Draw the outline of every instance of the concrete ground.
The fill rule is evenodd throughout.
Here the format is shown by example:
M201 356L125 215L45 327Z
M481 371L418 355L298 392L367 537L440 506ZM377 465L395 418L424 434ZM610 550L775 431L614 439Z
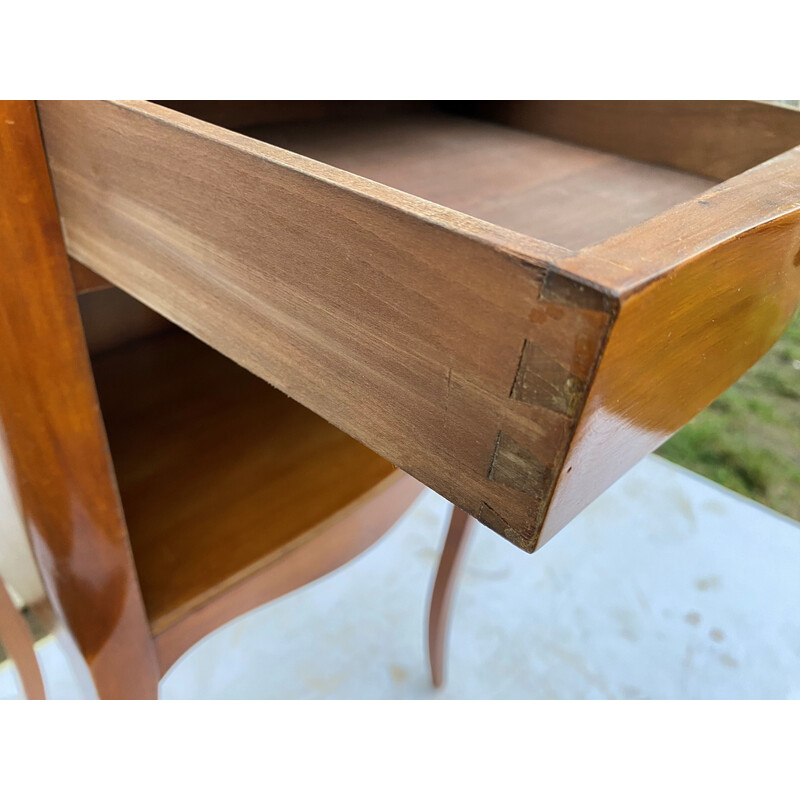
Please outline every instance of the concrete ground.
M540 552L529 557L477 523L455 604L446 687L437 693L430 687L424 648L424 619L430 582L440 549L448 504L429 491L382 541L346 567L219 630L188 653L162 681L161 696L170 698L800 698L800 525L656 457L649 457L616 484ZM51 697L73 697L80 694L57 639L40 644L39 653ZM0 671L0 697L15 696L14 672Z

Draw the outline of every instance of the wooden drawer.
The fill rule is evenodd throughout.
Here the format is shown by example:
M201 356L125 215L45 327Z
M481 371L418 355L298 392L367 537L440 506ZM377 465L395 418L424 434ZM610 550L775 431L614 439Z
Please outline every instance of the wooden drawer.
M773 344L790 320L800 298L800 148L800 113L755 102L523 102L480 103L253 103L41 102L37 106L69 255L315 412L526 550L534 551L623 473L714 399Z

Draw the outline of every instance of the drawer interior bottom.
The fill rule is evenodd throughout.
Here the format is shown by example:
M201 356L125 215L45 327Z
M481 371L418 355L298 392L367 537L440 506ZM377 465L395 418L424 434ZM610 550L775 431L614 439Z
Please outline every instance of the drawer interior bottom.
M276 123L244 130L247 135L515 231L575 250L600 241L698 195L714 184L711 180L488 122L432 111L356 119L345 118Z

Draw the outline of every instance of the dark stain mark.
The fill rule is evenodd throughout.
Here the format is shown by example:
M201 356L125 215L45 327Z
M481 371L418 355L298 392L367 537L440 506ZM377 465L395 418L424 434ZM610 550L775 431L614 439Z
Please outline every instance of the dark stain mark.
M715 575L712 575L706 578L697 579L695 583L696 588L700 591L706 591L717 588L721 585L721 581L719 577Z
M512 399L549 409L572 418L576 416L581 404L586 388L585 382L564 367L548 353L530 340L524 341L518 368L510 394Z
M690 612L685 615L684 620L689 624L693 626L697 626L701 620L701 615L697 612Z
M800 267L800 250L798 250L798 251L795 255L793 261L793 265L796 267Z
M398 684L405 683L408 679L408 670L399 665L393 664L390 667L390 673L393 681Z
M725 635L723 631L717 628L710 629L709 635L712 640L717 643L721 642L725 639Z

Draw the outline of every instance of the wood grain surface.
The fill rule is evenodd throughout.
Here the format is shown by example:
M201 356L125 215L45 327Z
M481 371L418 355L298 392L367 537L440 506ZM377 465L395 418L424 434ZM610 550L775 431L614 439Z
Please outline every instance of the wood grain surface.
M265 563L262 569L231 586L212 601L195 607L186 615L178 619L156 636L156 647L160 664L164 673L192 646L210 632L248 610L258 607L330 573L367 549L391 528L425 487L400 470L395 470L372 489L297 540L277 552L274 559Z
M653 450L729 387L775 343L790 322L800 302L800 151L799 147L724 184L699 198L569 259L571 266L600 274L620 292L621 309L609 339L560 480L541 542L547 541L570 519L645 455Z
M155 697L157 690L158 668L133 564L99 410L75 296L33 102L3 101L0 105L0 250L4 267L0 270L0 422L4 455L48 595L88 664L100 697Z
M540 402L511 396L527 340L537 343L530 356L561 365L570 382L586 390L610 319L605 296L588 281L571 281L551 265L565 251L274 147L146 103L41 102L42 126L68 247L74 257L402 468L524 547L532 549L575 421L558 397L570 387L553 385ZM518 465L519 480L492 466L496 459ZM543 483L519 483L531 472L545 476Z
M628 467L738 377L773 342L798 300L795 259L796 156L789 154L713 188L703 179L630 161L647 160L718 179L794 143L798 113L761 104L641 105L597 105L502 104L467 109L521 130L439 115L336 121L327 109L314 130L298 125L262 126L257 135L284 142L362 174L357 175L150 103L42 102L42 127L68 248L75 258L371 448L521 547L533 551ZM608 149L615 155L544 139L525 130ZM368 179L364 174L434 198L440 205ZM525 235L547 229L555 244ZM515 229L463 214L459 208ZM684 126L666 124L674 114Z
M731 178L800 144L800 113L795 109L761 102L736 100L710 101L606 101L499 101L456 104L459 110L545 136L560 139L646 162L672 167L719 181Z
M246 134L509 229L576 250L601 241L697 195L714 184L710 180L502 126L446 114L429 112L368 118L355 125L348 119L283 123L247 129Z
M287 547L297 546L297 540L344 509L396 471L392 465L311 412L185 332L179 331L136 341L97 356L92 363L142 591L152 630L155 636L199 606L209 602L280 556Z

